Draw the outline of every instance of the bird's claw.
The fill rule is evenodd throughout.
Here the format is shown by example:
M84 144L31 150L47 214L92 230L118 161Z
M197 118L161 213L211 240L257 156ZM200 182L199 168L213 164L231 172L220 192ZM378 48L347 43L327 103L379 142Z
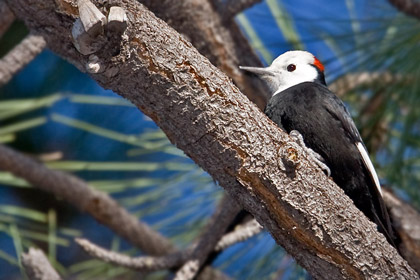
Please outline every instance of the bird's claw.
M329 178L331 176L331 172L329 168L324 162L324 160L321 155L320 155L310 148L307 147L304 142L303 137L297 130L292 130L289 134L302 148L306 150L311 160L317 164L326 174Z

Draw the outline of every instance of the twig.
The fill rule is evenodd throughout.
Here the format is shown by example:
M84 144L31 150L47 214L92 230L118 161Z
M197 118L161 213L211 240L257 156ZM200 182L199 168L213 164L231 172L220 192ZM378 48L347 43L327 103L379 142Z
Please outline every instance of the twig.
M33 34L29 34L24 40L15 47L4 57L0 61L0 86L7 84L11 80L14 75L22 69L38 55L45 47L46 43L43 37L38 35Z
M224 20L224 21L228 21L233 19L236 15L251 7L256 4L261 2L263 0L227 0L224 4L220 4L219 6L219 10L221 13Z
M183 251L177 252L161 257L152 257L148 256L136 257L132 257L116 252L105 249L93 243L86 239L76 238L75 241L91 256L112 264L143 271L152 271L166 269L171 269L179 267L190 259L193 253L196 248L197 244L192 245L187 249ZM254 219L242 225L239 225L235 231L227 234L219 241L215 248L216 251L221 251L238 242L243 241L261 232L262 228L255 219Z
M0 0L0 39L8 29L15 19L15 17L13 13L9 8L8 6L4 1Z
M107 250L93 243L86 239L77 238L75 241L90 255L94 257L98 258L106 262L125 267L137 270L148 271L152 271L166 269L170 269L175 267L179 267L185 261L192 252L192 250L187 250L180 252L173 253L162 257L152 257L148 256L136 257L130 257L126 255L119 253Z
M252 237L260 233L263 229L261 225L254 219L251 220L242 225L237 226L237 227L234 231L227 234L223 236L223 237L218 243L215 248L215 251L221 251L239 242L243 241Z
M208 256L214 249L221 238L232 221L241 210L240 206L226 194L219 204L218 208L198 240L198 242L190 258L177 272L174 279L177 280L188 280L194 278L200 268L204 263Z
M389 0L390 3L400 11L404 13L409 16L416 17L414 18L420 19L420 4L418 1L408 0Z
M49 262L43 251L34 248L30 248L28 253L22 253L22 263L25 269L27 276L32 280L58 280L62 278L59 275L54 269Z
M10 172L19 177L23 178L34 186L45 191L52 193L75 206L82 211L86 211L96 219L133 244L149 255L165 255L175 250L174 246L167 239L133 216L124 209L113 199L106 194L96 190L87 185L87 183L72 175L59 171L49 169L43 165L3 145L0 145L0 168Z

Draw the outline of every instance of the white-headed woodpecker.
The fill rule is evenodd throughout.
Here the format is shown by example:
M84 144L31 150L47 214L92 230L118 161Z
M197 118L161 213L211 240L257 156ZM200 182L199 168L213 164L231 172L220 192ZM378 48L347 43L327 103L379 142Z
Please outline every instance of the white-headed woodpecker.
M382 232L390 243L395 246L392 226L382 198L381 188L378 177L359 133L350 115L342 101L327 88L324 75L324 66L314 55L305 51L289 51L276 58L270 66L265 68L249 67L241 67L241 69L254 73L266 82L272 92L272 96L265 109L265 114L280 127L288 133L296 131L302 135L305 144L322 158L323 163L328 167L333 179L354 202L357 207L372 221L376 223L380 232Z

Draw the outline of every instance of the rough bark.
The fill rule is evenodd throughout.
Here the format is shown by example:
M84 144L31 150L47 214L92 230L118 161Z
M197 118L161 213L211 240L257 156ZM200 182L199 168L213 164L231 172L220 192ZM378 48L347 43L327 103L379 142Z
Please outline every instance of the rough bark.
M213 5L212 0L185 0L181 1L165 0L158 1L154 0L139 0L159 17L165 21L176 30L187 38L198 50L201 54L205 56L216 66L228 75L240 89L244 93L262 109L265 105L268 97L268 91L266 87L259 79L254 76L246 74L237 67L240 65L255 66L261 66L261 62L252 49L250 45L232 18L227 19L223 9L218 6ZM236 0L231 2L239 2L234 5L230 5L238 11L241 3L249 7L255 0L240 1Z
M366 278L389 279L393 278L418 279L418 275L408 265L377 231L374 225L355 207L350 199L310 161L304 151L273 123L232 84L229 78L210 63L185 39L139 4L131 0L112 1L127 10L130 25L124 37L119 54L111 58L106 48L97 53L103 71L91 76L104 87L109 88L131 101L158 124L172 141L215 179L255 217L292 256L316 278L341 279L361 279ZM75 16L65 0L9 0L9 7L31 28L43 34L51 49L83 70L88 58L79 55L72 45L69 34ZM100 1L94 1L98 6Z
M22 264L25 269L27 275L29 279L34 280L60 280L62 279L52 266L45 255L40 249L30 248L28 253L22 253Z

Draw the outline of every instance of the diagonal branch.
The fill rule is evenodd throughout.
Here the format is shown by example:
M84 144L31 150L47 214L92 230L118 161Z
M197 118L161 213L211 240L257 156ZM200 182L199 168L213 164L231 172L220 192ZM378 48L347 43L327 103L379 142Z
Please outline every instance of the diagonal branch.
M226 230L236 216L241 210L240 206L227 195L225 194L224 198L220 202L216 211L198 240L198 244L195 247L189 259L178 271L175 276L175 280L186 280L193 279L196 275L201 267L204 263L211 252L213 252L219 241L226 231Z
M29 34L26 38L15 47L7 54L0 60L0 87L8 83L12 79L14 75L22 69L34 59L45 47L46 43L42 36L37 35L33 34Z
M28 253L22 253L22 264L25 269L27 276L32 280L58 280L62 279L54 269L43 252L43 251L34 248L30 248Z
M420 2L413 0L388 0L395 8L409 16L416 17L414 18L420 19Z
M349 198L310 161L308 155L244 96L239 91L231 82L229 78L198 53L193 46L175 31L134 0L113 0L127 12L130 23L121 43L120 53L111 58L108 53L96 52L102 71L91 76L104 87L111 89L128 99L156 122L174 143L201 166L271 233L277 243L284 247L292 256L316 278L328 277L334 279L377 277L383 279L395 278L418 279L417 275L377 231L375 226L357 209ZM29 27L45 36L50 48L83 70L88 58L79 54L72 45L70 34L75 14L64 5L58 6L59 2L69 0L45 0L41 3L36 0L6 0L10 7Z
M63 199L76 207L82 211L86 211L101 223L107 226L146 253L152 255L162 255L174 251L174 246L165 238L130 214L113 199L106 194L96 190L87 185L85 182L74 176L63 172L49 169L43 165L28 157L5 146L0 145L0 169L8 171L19 177L23 178L30 183L40 189L51 193Z

